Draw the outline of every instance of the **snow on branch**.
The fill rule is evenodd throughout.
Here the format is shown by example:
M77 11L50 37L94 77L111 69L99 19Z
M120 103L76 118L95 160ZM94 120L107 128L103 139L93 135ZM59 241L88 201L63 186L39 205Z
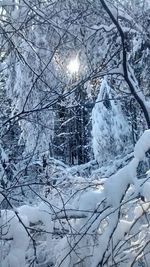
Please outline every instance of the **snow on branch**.
M146 153L150 148L150 130L146 130L136 144L134 151L134 157L129 164L121 169L109 178L91 188L90 186L76 191L66 202L58 189L52 188L55 192L51 196L41 203L36 206L25 205L13 210L2 210L0 220L2 237L0 242L10 242L10 247L9 252L3 259L3 266L20 267L25 267L27 250L32 254L32 238L40 239L44 235L45 240L49 245L45 247L46 252L50 251L53 256L53 266L72 267L82 261L86 267L107 266L112 266L114 260L118 265L120 262L122 267L128 266L127 263L134 267L134 264L143 253L147 254L148 238L147 229L149 229L149 221L147 215L149 211L150 203L149 204L150 186L149 178L138 180L136 177L136 172L139 162L144 159ZM27 234L29 230L31 237ZM144 200L139 196L143 196ZM136 251L133 247L136 246ZM35 254L32 260L35 259Z

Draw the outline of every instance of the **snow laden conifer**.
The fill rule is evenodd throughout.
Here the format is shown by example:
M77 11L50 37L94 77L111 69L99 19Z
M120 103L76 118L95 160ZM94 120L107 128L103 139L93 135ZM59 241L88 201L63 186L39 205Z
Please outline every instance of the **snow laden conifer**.
M45 27L43 30L42 26L34 27L31 31L25 33L26 38L30 40L30 46L25 39L21 40L18 37L14 38L14 42L18 43L19 48L22 52L22 60L18 61L15 56L14 52L12 51L7 59L7 63L9 67L8 74L7 85L7 93L12 100L11 109L12 109L11 116L15 116L18 112L22 117L19 123L21 130L21 134L19 142L20 145L25 145L25 155L28 154L43 152L48 150L50 145L52 134L53 136L53 113L46 108L47 103L53 100L54 93L50 86L55 86L54 78L52 79L51 74L53 67L51 60L51 54L47 47L48 39L49 32L46 32ZM49 82L49 78L50 79L53 80L53 84ZM31 44L34 43L34 46Z
M100 88L98 96L94 107L92 113L92 126L93 146L93 150L95 158L100 164L106 162L108 158L111 160L116 156L122 153L128 142L128 138L130 135L130 130L126 118L123 113L120 102L116 101L117 97L116 94L111 88L108 84L106 76L102 82Z

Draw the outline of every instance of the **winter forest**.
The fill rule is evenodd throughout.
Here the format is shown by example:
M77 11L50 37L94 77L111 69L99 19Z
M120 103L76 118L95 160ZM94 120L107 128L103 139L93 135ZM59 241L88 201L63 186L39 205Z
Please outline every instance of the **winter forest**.
M150 267L150 0L0 0L0 267Z

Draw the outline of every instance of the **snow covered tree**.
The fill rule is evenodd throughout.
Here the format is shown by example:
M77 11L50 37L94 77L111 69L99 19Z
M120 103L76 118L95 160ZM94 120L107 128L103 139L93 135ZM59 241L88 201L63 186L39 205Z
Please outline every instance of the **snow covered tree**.
M122 111L121 106L115 93L107 83L107 78L105 77L102 82L100 87L98 96L96 100L95 105L92 112L92 124L93 146L93 151L96 159L101 165L110 160L112 160L119 155L124 156L127 152L126 148L129 148L131 144L131 130L128 123L126 118Z
M54 143L55 154L53 150L53 137L56 141L60 126L57 130L57 125L61 125L55 123L55 129L56 133L54 133L54 119L55 113L59 114L59 105L60 99L66 107L69 100L68 96L73 95L76 99L76 92L82 87L85 95L86 82L91 81L107 74L113 76L116 74L124 93L130 93L139 105L137 110L142 110L145 119L149 125L148 104L148 96L140 86L141 78L137 81L136 74L136 66L134 66L134 54L131 48L134 43L136 36L141 36L140 30L138 26L141 21L137 21L135 25L133 25L134 18L130 13L131 5L130 9L124 0L124 7L120 2L116 5L115 1L108 6L105 1L87 3L83 0L80 4L76 0L72 5L69 0L60 2L56 1L51 5L46 2L12 2L9 6L3 0L1 4L2 10L3 20L1 24L3 50L8 52L6 61L9 68L8 73L7 90L10 98L12 98L12 114L11 122L19 121L22 132L20 139L20 143L25 144L25 152L32 154L33 149L38 158L40 153L51 150L50 155L56 155L59 159L59 155ZM68 77L67 67L73 54L78 55L80 62L78 77L70 85ZM70 163L76 162L70 156ZM143 97L135 92L140 90ZM65 118L66 122L70 117L70 114ZM69 138L66 147L70 147ZM115 14L119 14L117 21ZM66 131L63 127L62 132L68 132ZM149 33L145 31L145 37ZM57 12L53 14L54 8ZM62 146L65 141L62 140ZM146 15L146 7L144 11ZM59 120L58 116L55 117Z
M149 64L149 1L118 1L98 0L94 1L64 0L60 1L2 0L0 4L1 19L0 24L1 70L0 85L0 124L1 128L0 139L0 259L2 267L71 267L75 266L84 267L128 266L149 265L149 196L150 192L149 169L150 130L144 130L150 127ZM94 160L91 154L93 137ZM140 167L147 158L146 168Z
M81 85L76 89L75 93L63 101L60 101L60 103L57 103L57 109L55 123L56 124L55 129L55 133L53 142L54 148L54 157L58 158L57 157L68 164L82 164L86 162L90 159L90 141L89 134L90 136L89 117L89 110L86 109L86 104L88 101L88 97L85 88Z

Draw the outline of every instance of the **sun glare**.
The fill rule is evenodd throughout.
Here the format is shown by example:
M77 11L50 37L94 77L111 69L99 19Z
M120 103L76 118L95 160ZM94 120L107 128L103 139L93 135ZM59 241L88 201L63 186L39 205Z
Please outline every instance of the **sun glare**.
M69 63L67 67L68 71L72 74L78 73L80 65L78 57L77 57L73 59L69 62Z

